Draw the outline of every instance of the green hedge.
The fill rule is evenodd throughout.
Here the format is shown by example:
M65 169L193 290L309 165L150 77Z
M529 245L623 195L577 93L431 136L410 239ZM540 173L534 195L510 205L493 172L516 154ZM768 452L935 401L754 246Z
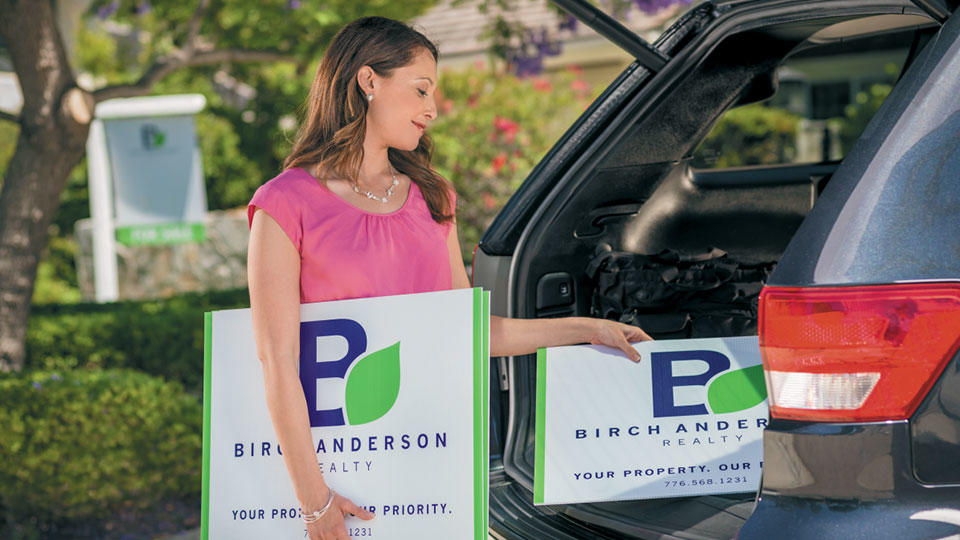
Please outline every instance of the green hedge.
M766 106L761 103L754 103L730 110L720 119L694 153L692 164L697 167L718 168L758 165L769 165L794 162L797 150L796 143L798 127L801 117L787 110Z
M0 377L0 500L5 509L7 525L23 530L55 532L57 523L99 520L126 509L145 508L168 497L198 497L201 486L202 405L196 397L185 393L181 385L129 369L49 372L39 371Z
M160 300L103 304L44 305L33 307L28 330L26 370L63 370L81 368L97 369L120 367L132 368L181 383L191 392L199 393L202 387L203 369L203 313L207 311L250 306L247 289L196 294L187 294Z

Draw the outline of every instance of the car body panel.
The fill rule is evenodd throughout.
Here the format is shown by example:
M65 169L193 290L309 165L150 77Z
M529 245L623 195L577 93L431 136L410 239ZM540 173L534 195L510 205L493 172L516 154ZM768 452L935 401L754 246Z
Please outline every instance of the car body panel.
M943 484L960 485L960 431L957 424L960 417L960 353L958 353L949 364L910 420L912 447L912 462L916 479L928 486Z
M859 139L792 240L768 284L791 287L870 285L903 282L960 281L960 28L960 16L952 16L919 55ZM960 353L954 351L948 365L911 419L868 424L792 422L773 419L765 432L763 484L756 509L739 533L739 540L769 538L771 533L789 526L792 538L954 538L960 527Z
M960 189L955 188L960 179L960 61L960 17L953 17L904 76L830 181L821 199L799 229L768 284L792 286L898 282L908 280L960 280Z

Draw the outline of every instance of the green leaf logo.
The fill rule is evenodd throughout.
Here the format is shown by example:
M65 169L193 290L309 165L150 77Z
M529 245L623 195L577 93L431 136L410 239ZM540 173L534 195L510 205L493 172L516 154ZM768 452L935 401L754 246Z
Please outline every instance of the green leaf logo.
M724 374L716 378L708 389L708 402L713 413L728 413L748 409L762 402L767 396L762 365L757 365Z
M350 372L346 383L345 394L345 406L348 423L354 425L369 423L382 417L392 408L398 396L400 383L400 343L398 342L388 347L370 354L356 362Z

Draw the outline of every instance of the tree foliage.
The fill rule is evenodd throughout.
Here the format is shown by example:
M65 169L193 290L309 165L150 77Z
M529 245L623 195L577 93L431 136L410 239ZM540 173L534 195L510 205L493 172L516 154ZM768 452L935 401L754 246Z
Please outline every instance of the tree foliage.
M475 66L469 69L441 74L438 101L440 116L430 131L435 144L434 163L438 171L455 185L458 195L458 226L464 259L469 260L473 248L488 225L538 161L587 106L592 96L589 85L580 77L580 71L575 68L551 77L533 77L521 78L504 72L502 67Z

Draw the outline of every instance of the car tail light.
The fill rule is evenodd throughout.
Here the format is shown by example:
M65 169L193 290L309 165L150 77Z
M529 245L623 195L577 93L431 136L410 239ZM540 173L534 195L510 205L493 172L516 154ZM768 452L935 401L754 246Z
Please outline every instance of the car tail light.
M791 288L767 287L761 292L759 314L760 342L772 417L811 421L870 421L904 419L912 414L960 346L960 283L918 283L872 286L817 288Z

